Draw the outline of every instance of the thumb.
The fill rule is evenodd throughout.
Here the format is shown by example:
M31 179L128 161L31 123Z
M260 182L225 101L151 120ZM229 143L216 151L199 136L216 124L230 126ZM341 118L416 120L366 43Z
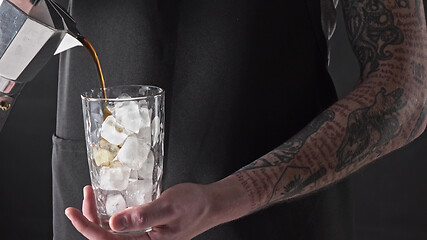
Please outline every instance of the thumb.
M135 207L129 208L121 212L116 214L111 217L109 223L113 231L120 232L139 231L144 230L148 228L157 226L164 225L170 221L174 217L172 205L165 201L160 198L152 202L142 205Z

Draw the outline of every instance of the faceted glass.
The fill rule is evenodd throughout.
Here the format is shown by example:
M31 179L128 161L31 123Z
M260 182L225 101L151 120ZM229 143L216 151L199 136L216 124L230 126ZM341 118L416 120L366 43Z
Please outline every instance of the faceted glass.
M108 221L112 215L129 207L137 206L155 200L160 196L164 151L164 111L165 95L163 89L153 86L130 85L106 88L107 99L103 97L102 89L95 89L82 93L82 102L87 152L91 181L96 199L97 213L100 220L100 224L103 228L110 229Z

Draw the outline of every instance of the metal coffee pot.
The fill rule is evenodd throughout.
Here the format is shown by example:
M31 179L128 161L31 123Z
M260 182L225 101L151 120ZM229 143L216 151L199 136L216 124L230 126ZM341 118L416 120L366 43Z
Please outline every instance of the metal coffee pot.
M17 97L26 83L32 80L35 76L44 66L52 56L76 46L82 45L78 39L80 35L76 28L76 24L72 17L61 7L53 1L49 0L0 0L0 132L3 127L8 115L12 108Z

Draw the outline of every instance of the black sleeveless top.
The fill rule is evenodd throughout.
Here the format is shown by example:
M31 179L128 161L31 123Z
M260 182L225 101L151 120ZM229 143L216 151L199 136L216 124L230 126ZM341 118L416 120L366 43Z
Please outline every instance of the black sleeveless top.
M327 45L321 29L320 12L320 0L277 1L247 0L123 1L72 0L70 4L70 9L78 24L80 30L94 45L100 57L107 85L136 84L147 84L158 85L166 90L166 156L164 164L164 189L182 182L209 183L223 178L275 148L301 129L319 113L336 101L335 89L327 71ZM79 94L84 90L99 87L95 69L87 52L78 48L62 54L60 64L57 129L54 139L53 170L54 216L54 239L83 239L73 228L62 212L68 206L81 206L81 187L90 183L85 150L81 106ZM251 240L259 239L352 239L352 207L350 201L350 191L345 181L335 186L304 198L272 207L236 221L219 226L201 235L195 239Z

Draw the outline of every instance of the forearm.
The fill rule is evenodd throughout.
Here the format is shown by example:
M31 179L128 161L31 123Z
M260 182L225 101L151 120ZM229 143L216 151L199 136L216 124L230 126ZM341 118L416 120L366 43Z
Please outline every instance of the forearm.
M278 202L284 201L310 193L333 183L345 177L381 156L401 147L422 133L425 127L426 107L426 78L427 40L425 22L419 19L425 19L422 8L415 9L423 4L416 0L388 1L366 1L362 3L348 0L343 2L352 45L361 65L361 83L347 96L336 103L320 115L304 129L282 145L231 176L210 186L215 199L224 199L214 204L219 222L229 221ZM356 8L364 8L363 15L352 16ZM366 8L383 8L383 10L370 14ZM364 21L371 21L368 26L356 21L358 17ZM405 3L409 3L409 7L405 7ZM376 6L368 5L375 2ZM232 198L233 206L229 203ZM213 189L224 189L219 191Z

